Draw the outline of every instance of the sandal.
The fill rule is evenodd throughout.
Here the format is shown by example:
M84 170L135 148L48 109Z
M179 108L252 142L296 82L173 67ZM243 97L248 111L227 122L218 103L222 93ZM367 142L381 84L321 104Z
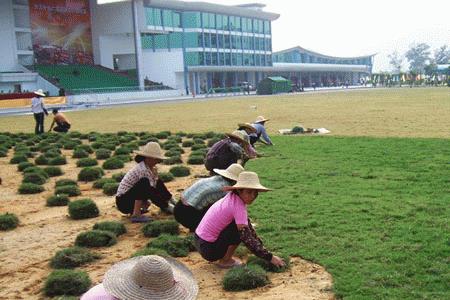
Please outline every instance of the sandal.
M234 267L243 265L243 263L242 262L238 260L233 258L233 262L229 264L225 264L217 263L216 264L219 268L226 269L232 268Z

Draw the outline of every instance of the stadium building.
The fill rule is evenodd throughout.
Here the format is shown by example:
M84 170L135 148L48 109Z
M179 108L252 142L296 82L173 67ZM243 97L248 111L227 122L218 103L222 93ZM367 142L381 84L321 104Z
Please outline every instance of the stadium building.
M3 93L30 91L41 87L54 96L63 88L68 94L99 93L116 91L167 89L178 94L194 93L199 94L218 87L236 87L247 81L253 85L268 76L281 75L305 86L317 85L322 86L345 82L355 84L372 72L373 56L346 58L331 57L297 47L272 54L272 22L279 18L278 14L265 11L263 4L221 5L204 2L188 2L173 0L139 0L100 4L95 0L1 0L0 5L0 37L4 45L0 49L0 89Z

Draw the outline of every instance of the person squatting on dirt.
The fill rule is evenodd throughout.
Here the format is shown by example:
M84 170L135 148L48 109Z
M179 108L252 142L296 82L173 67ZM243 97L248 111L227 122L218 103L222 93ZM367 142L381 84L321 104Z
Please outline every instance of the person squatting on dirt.
M242 130L246 132L246 133L249 137L249 142L251 134L255 134L256 133L256 129L249 123L239 123L238 126L238 130L242 131ZM249 143L248 142L246 151L249 155L249 156L250 159L262 156L259 154L251 143Z
M220 199L224 197L227 193L222 189L226 186L234 185L239 175L244 169L240 164L232 164L226 170L218 169L212 169L217 175L211 177L198 180L181 194L180 201L175 205L174 212L174 216L178 223L194 232L200 222L210 207L212 205Z
M46 96L41 88L33 93L37 96L31 99L31 107L35 121L35 134L40 134L44 133L44 114L48 115L47 109L45 107L42 98Z
M196 247L202 257L211 262L218 261L217 265L223 268L227 268L242 264L239 260L233 257L234 252L241 242L255 255L268 261L275 265L280 267L284 265L283 260L279 257L274 255L267 250L253 228L248 217L247 208L257 197L259 192L265 192L270 190L260 184L257 173L245 171L239 174L238 179L235 185L223 187L225 191L229 191L224 198L221 199L211 206L201 221L194 234L195 242Z
M49 133L52 129L56 132L65 133L67 133L71 126L71 124L68 120L67 117L56 108L55 108L51 111L54 116L53 120L49 129ZM56 126L53 128L55 124L56 122Z
M269 145L273 145L273 144L267 133L265 128L264 125L266 121L270 121L262 116L258 116L252 125L255 128L256 132L250 134L249 136L250 140L250 144L253 146L257 141L260 141L265 144Z
M173 198L171 194L167 189L163 181L159 179L156 165L167 158L163 155L159 144L155 142L149 142L139 151L135 151L136 155L135 160L138 164L128 171L120 183L118 189L116 196L116 205L119 211L125 214L131 214L131 221L136 223L139 222L149 222L151 219L141 214L147 212L150 204L149 199L164 212L169 213L173 213L173 204L168 202Z

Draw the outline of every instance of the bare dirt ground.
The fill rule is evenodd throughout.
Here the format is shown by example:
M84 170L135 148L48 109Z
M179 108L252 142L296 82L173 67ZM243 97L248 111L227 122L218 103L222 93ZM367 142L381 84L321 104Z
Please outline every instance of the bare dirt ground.
M76 179L79 169L75 167L75 161L71 157L71 151L63 151L68 160L68 164L63 166L64 175L50 179L45 185L45 192L35 195L18 195L17 190L22 178L15 165L8 164L13 150L10 150L9 157L0 159L0 176L3 180L0 190L0 213L8 212L16 214L20 221L19 227L11 231L0 232L0 299L45 299L41 292L45 279L51 271L49 260L57 251L73 245L76 236L80 232L91 229L96 222L110 220L123 220L129 232L119 238L117 244L111 247L95 249L95 252L102 254L102 258L82 268L87 271L94 284L101 282L104 273L113 264L128 257L137 250L145 246L148 241L140 231L142 225L131 223L115 209L114 198L106 196L100 190L92 189L92 183L79 184L83 194L77 198L92 198L97 204L101 213L97 218L85 220L72 220L68 218L67 207L45 207L46 198L53 194L55 180L63 178ZM271 283L265 287L246 292L225 292L220 285L225 271L205 261L196 253L191 253L188 257L179 259L192 270L199 284L200 289L198 299L335 299L332 290L332 276L322 267L299 258L293 258L292 268L288 272L269 275ZM193 175L168 183L168 187L176 196L192 182L196 180L195 176L205 173L203 166L193 167ZM130 162L123 170L106 171L106 176L130 169L134 163ZM167 218L159 213L158 209L153 208L150 215L156 219ZM160 171L165 171L170 167L161 165Z

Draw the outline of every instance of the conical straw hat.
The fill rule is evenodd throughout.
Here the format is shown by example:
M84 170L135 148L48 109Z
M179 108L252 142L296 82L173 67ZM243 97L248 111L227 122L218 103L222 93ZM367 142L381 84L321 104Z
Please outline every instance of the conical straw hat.
M261 192L271 191L272 190L261 185L258 176L255 172L245 171L244 171L239 174L236 184L232 186L228 186L224 187L224 190L229 191L229 190L244 189L253 189L257 190Z
M168 158L163 155L163 154L159 144L155 142L150 142L148 143L138 151L135 151L134 153L141 156L145 157L149 157L163 160Z
M234 181L237 181L239 174L245 170L240 164L234 163L235 164L231 164L227 169L213 169L214 172L219 175L225 177Z

